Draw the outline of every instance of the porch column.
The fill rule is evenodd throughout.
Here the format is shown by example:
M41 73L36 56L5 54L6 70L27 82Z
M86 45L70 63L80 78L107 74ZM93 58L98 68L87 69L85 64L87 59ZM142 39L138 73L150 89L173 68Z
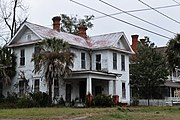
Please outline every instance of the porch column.
M170 97L172 97L172 88L170 86Z
M117 95L116 88L116 80L113 80L113 95L114 103L117 104L119 103L119 96Z
M92 96L92 79L89 75L87 78L86 87L86 95L88 95L90 93Z
M93 100L92 91L92 80L91 76L89 76L87 77L86 88L86 102L88 107L91 107L92 105L92 98Z

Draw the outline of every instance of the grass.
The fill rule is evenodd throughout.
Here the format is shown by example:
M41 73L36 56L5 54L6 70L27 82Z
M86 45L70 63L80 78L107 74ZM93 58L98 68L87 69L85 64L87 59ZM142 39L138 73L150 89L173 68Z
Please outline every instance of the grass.
M24 119L31 119L36 120L36 119L40 120L49 119L70 119L80 117L84 120L100 120L98 119L105 120L119 120L117 119L126 120L180 120L180 106L174 106L172 107L124 107L104 108L36 108L16 109L0 109L0 118L5 118Z

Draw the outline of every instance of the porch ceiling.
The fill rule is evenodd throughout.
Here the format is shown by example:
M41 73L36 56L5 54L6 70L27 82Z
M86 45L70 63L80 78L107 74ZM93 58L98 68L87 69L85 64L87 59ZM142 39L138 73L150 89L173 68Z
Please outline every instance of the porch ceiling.
M171 81L166 81L164 84L164 86L177 88L180 88L180 83L175 82Z
M75 79L81 78L85 78L90 77L94 79L109 80L116 80L116 76L121 76L121 74L116 74L104 72L94 71L85 70L81 71L73 71L71 76L66 78L67 79L73 79L77 78Z

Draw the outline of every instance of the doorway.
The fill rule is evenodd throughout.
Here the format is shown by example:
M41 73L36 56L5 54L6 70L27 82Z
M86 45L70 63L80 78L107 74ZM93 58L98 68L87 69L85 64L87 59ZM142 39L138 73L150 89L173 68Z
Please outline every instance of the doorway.
M66 102L71 102L71 91L72 87L71 84L66 84Z
M86 92L86 81L80 81L79 84L79 97L81 102L85 102Z

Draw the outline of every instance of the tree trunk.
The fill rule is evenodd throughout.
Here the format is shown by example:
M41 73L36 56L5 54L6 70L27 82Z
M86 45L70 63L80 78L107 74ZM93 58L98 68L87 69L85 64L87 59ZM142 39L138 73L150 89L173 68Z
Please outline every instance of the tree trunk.
M49 79L49 104L52 104L52 79Z

